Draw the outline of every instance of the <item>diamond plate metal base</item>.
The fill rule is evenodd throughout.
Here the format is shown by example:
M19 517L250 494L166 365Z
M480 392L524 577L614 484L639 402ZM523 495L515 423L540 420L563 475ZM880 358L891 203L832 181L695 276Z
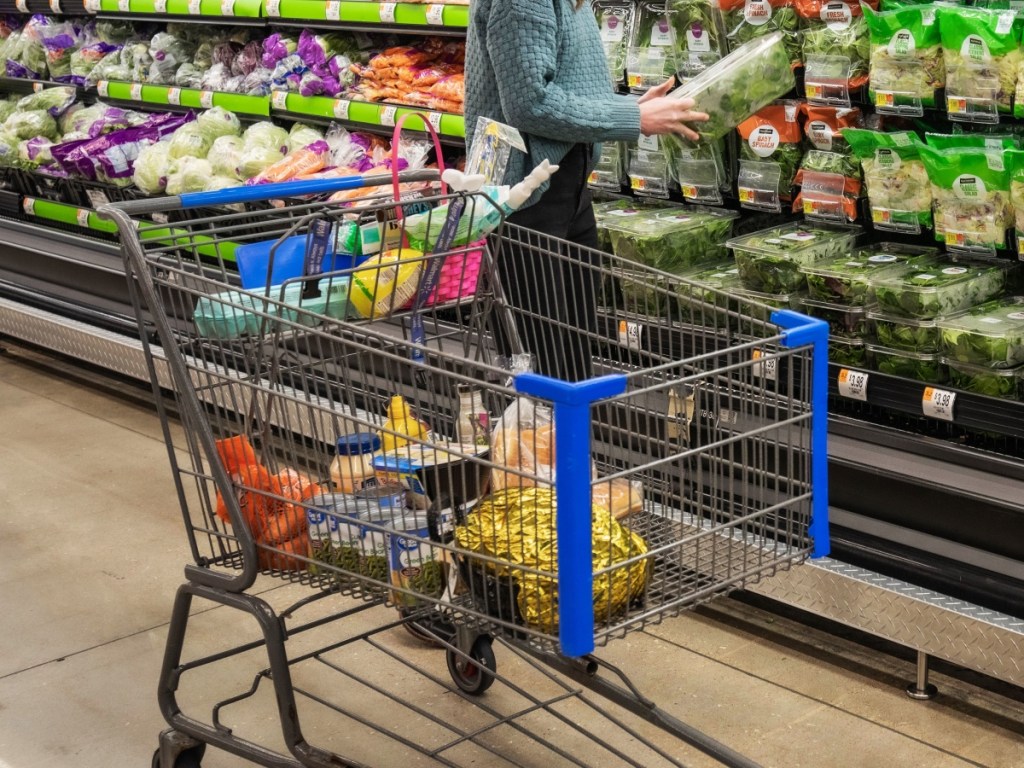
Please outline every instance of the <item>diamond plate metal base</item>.
M801 609L1015 685L1024 686L1024 621L828 558L821 558L784 572L750 587L749 591Z

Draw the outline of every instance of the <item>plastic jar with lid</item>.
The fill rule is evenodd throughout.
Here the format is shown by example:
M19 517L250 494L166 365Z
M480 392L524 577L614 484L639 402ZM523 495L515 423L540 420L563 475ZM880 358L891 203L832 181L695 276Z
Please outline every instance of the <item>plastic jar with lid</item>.
M377 485L375 471L372 465L374 454L380 451L381 445L379 437L371 433L357 433L339 437L337 445L337 454L330 468L331 481L336 490L346 493L355 494L367 488Z

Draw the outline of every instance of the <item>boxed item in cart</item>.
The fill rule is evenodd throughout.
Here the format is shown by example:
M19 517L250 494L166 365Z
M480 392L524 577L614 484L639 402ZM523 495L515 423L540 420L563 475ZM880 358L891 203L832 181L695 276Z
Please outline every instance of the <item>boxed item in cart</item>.
M885 347L922 353L933 353L939 351L939 332L936 320L911 318L873 310L867 314L874 335L880 344Z
M924 319L929 319L951 314L982 303L998 295L1004 286L1009 265L992 262L957 261L941 258L912 261L869 280L880 310L895 314Z
M795 222L786 225L752 233L730 240L726 245L733 250L744 286L752 290L773 293L804 290L806 279L800 268L829 258L850 254L861 231L859 227L839 225L823 225Z
M733 222L738 216L738 212L692 206L679 209L656 209L639 216L620 219L608 224L614 255L666 272L677 274L699 265L721 260L727 257L725 243L731 235Z
M863 338L868 335L869 327L867 312L864 306L851 306L819 301L804 297L800 302L799 308L807 315L824 320L829 324L831 338Z
M266 294L252 292L230 291L198 298L193 317L198 333L205 338L227 340L259 332L264 319L261 313L311 327L320 323L316 315L323 315L341 321L347 316L349 279L346 275L320 278L317 296L304 296L306 282L296 282L281 286L272 286Z
M957 389L972 393L994 397L1024 400L1024 365L1013 368L996 368L989 366L980 366L947 358L943 358L944 362L948 367L950 384Z
M921 256L938 254L935 248L914 246L884 242L860 248L851 254L844 254L835 258L802 266L801 271L806 275L809 297L816 300L851 305L865 305L873 302L868 277L880 274L884 270Z
M864 340L853 338L830 338L828 358L830 362L840 365L861 368L867 367L867 346Z
M423 445L408 443L374 458L372 463L379 479L384 482L398 482L406 489L409 504L416 509L446 509L477 499L485 486L489 470L484 462L463 458L469 455L478 459L486 457L490 448L470 443L444 443L436 445Z
M728 55L676 89L671 95L678 98L693 98L696 109L710 115L709 121L691 125L706 140L720 138L765 106L795 88L795 79L782 32L774 32L738 47Z
M947 378L946 366L938 353L921 353L884 347L869 343L867 345L868 361L871 367L882 373L921 381L927 383L940 384L945 382Z
M1009 368L1024 364L1024 297L1015 296L989 302L938 321L941 352L949 359L972 364Z

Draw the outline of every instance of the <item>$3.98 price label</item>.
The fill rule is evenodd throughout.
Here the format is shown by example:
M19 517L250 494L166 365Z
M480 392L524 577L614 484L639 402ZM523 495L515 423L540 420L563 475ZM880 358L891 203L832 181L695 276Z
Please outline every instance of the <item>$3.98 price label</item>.
M953 421L953 417L956 393L931 387L926 387L923 394L922 403L922 409L925 416L948 421Z
M862 401L867 401L867 391L869 376L866 372L855 371L844 368L840 370L837 381L839 394L845 397Z
M643 326L639 323L623 320L619 321L618 338L619 344L630 349L640 350L641 345L641 341L643 333Z

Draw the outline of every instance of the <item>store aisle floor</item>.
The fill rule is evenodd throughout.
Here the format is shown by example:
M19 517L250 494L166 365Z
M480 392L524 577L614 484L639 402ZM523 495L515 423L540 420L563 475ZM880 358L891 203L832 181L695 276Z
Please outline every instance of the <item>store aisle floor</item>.
M153 410L84 379L69 365L0 341L0 599L0 768L141 768L148 765L162 724L155 691L171 604L188 552L157 418ZM971 686L964 674L934 675L941 696L929 703L910 702L901 689L914 673L910 661L802 625L737 601L725 600L609 646L605 654L628 670L654 700L676 715L767 766L955 768L966 766L1024 768L1024 707L1013 691L998 693ZM227 635L234 639L248 631L225 608L195 607L195 650L215 649ZM314 744L322 737L382 766L395 765L386 753L379 753L365 729L315 723L306 730ZM393 640L434 674L446 675L443 657L400 634ZM256 708L238 714L231 724L237 731L272 732L276 722ZM230 668L200 686L210 695L242 685ZM211 748L203 768L229 768L247 763ZM266 598L290 597L295 588L261 582ZM711 764L680 744L671 748L690 766ZM410 696L419 691L417 679L408 680Z

